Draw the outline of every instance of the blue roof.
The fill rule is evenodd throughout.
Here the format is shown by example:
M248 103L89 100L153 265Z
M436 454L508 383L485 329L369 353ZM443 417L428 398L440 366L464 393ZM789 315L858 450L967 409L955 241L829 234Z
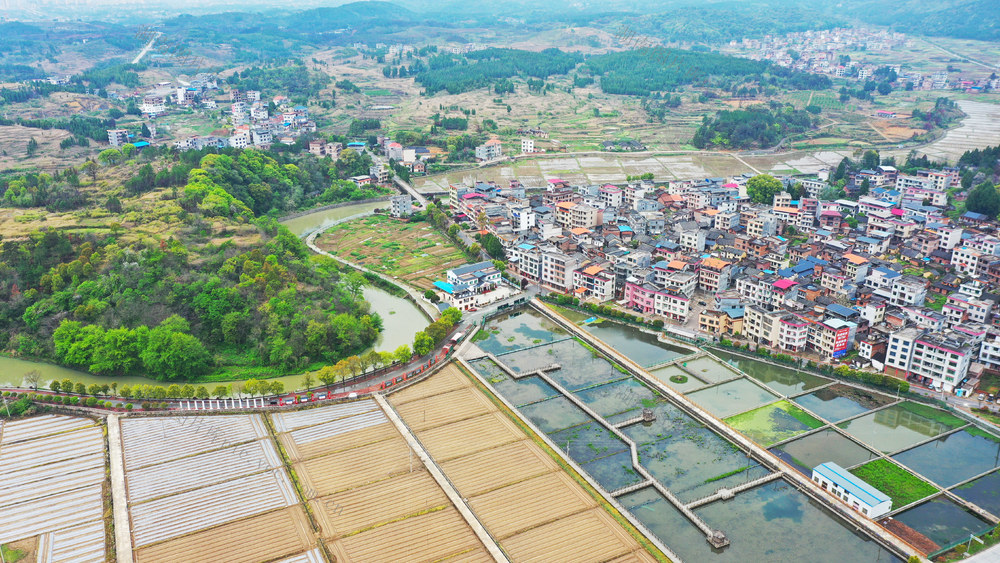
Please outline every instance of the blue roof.
M891 502L891 498L871 486L833 462L827 462L813 468L813 472L825 477L829 481L836 484L847 491L855 498L871 507L877 506L886 502Z
M139 141L134 143L135 148L142 148L146 147L150 145L149 142L143 141Z
M526 243L522 243L518 245L518 248L525 250L532 250L537 247L533 245Z
M618 227L620 232L633 232L633 230L631 227L622 225Z
M669 266L669 261L665 260L660 261L655 264L654 263L654 268L661 268L665 269Z
M868 244L879 244L883 241L870 237L858 237L856 241L861 242Z
M876 267L875 270L880 273L887 278L894 278L903 275L893 270L882 267Z
M827 311L837 315L847 317L859 314L856 310L836 303L832 303L826 307Z
M433 284L436 287L450 294L454 294L454 288L453 284L441 281L434 281Z
M976 220L988 220L990 217L987 215L975 212L967 211L961 217Z

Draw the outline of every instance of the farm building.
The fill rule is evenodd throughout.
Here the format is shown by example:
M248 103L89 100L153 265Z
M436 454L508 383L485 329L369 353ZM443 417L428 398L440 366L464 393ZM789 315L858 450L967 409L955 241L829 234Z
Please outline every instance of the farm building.
M817 483L825 490L829 491L856 510L873 519L890 512L892 503L889 497L863 481L835 463L827 462L813 468L812 480Z

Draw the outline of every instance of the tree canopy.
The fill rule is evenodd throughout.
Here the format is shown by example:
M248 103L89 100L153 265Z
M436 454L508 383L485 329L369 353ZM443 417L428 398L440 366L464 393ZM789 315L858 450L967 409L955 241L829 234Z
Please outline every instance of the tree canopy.
M1000 196L995 185L991 182L987 181L978 185L970 192L966 202L966 210L983 214L995 219L1000 213Z
M777 179L772 176L765 174L759 174L749 179L747 183L747 193L751 200L757 203L771 204L775 195L781 192L783 187L782 183Z

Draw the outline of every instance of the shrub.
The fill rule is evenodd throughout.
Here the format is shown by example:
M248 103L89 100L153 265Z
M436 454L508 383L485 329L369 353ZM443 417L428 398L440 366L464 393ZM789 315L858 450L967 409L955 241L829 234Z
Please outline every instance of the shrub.
M131 411L134 407L132 403L126 403L124 408L125 408L126 411Z

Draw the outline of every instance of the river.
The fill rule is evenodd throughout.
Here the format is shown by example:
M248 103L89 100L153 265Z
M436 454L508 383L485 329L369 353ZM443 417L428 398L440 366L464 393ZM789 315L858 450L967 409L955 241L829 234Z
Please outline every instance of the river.
M393 351L401 345L411 344L415 333L425 327L430 321L417 305L404 298L394 296L379 288L366 285L363 296L371 305L371 310L382 316L384 329L374 345L374 349L381 351ZM88 385L118 382L119 386L126 385L146 384L163 385L163 382L140 376L99 376L47 363L0 356L0 387L25 386L24 375L36 369L40 375L40 386L46 386L54 379L68 379ZM373 210L384 203L366 203L315 212L282 222L287 227L295 234L299 236L343 218ZM304 374L296 374L275 379L283 382L287 391L301 388ZM211 390L215 386L226 382L203 383Z

